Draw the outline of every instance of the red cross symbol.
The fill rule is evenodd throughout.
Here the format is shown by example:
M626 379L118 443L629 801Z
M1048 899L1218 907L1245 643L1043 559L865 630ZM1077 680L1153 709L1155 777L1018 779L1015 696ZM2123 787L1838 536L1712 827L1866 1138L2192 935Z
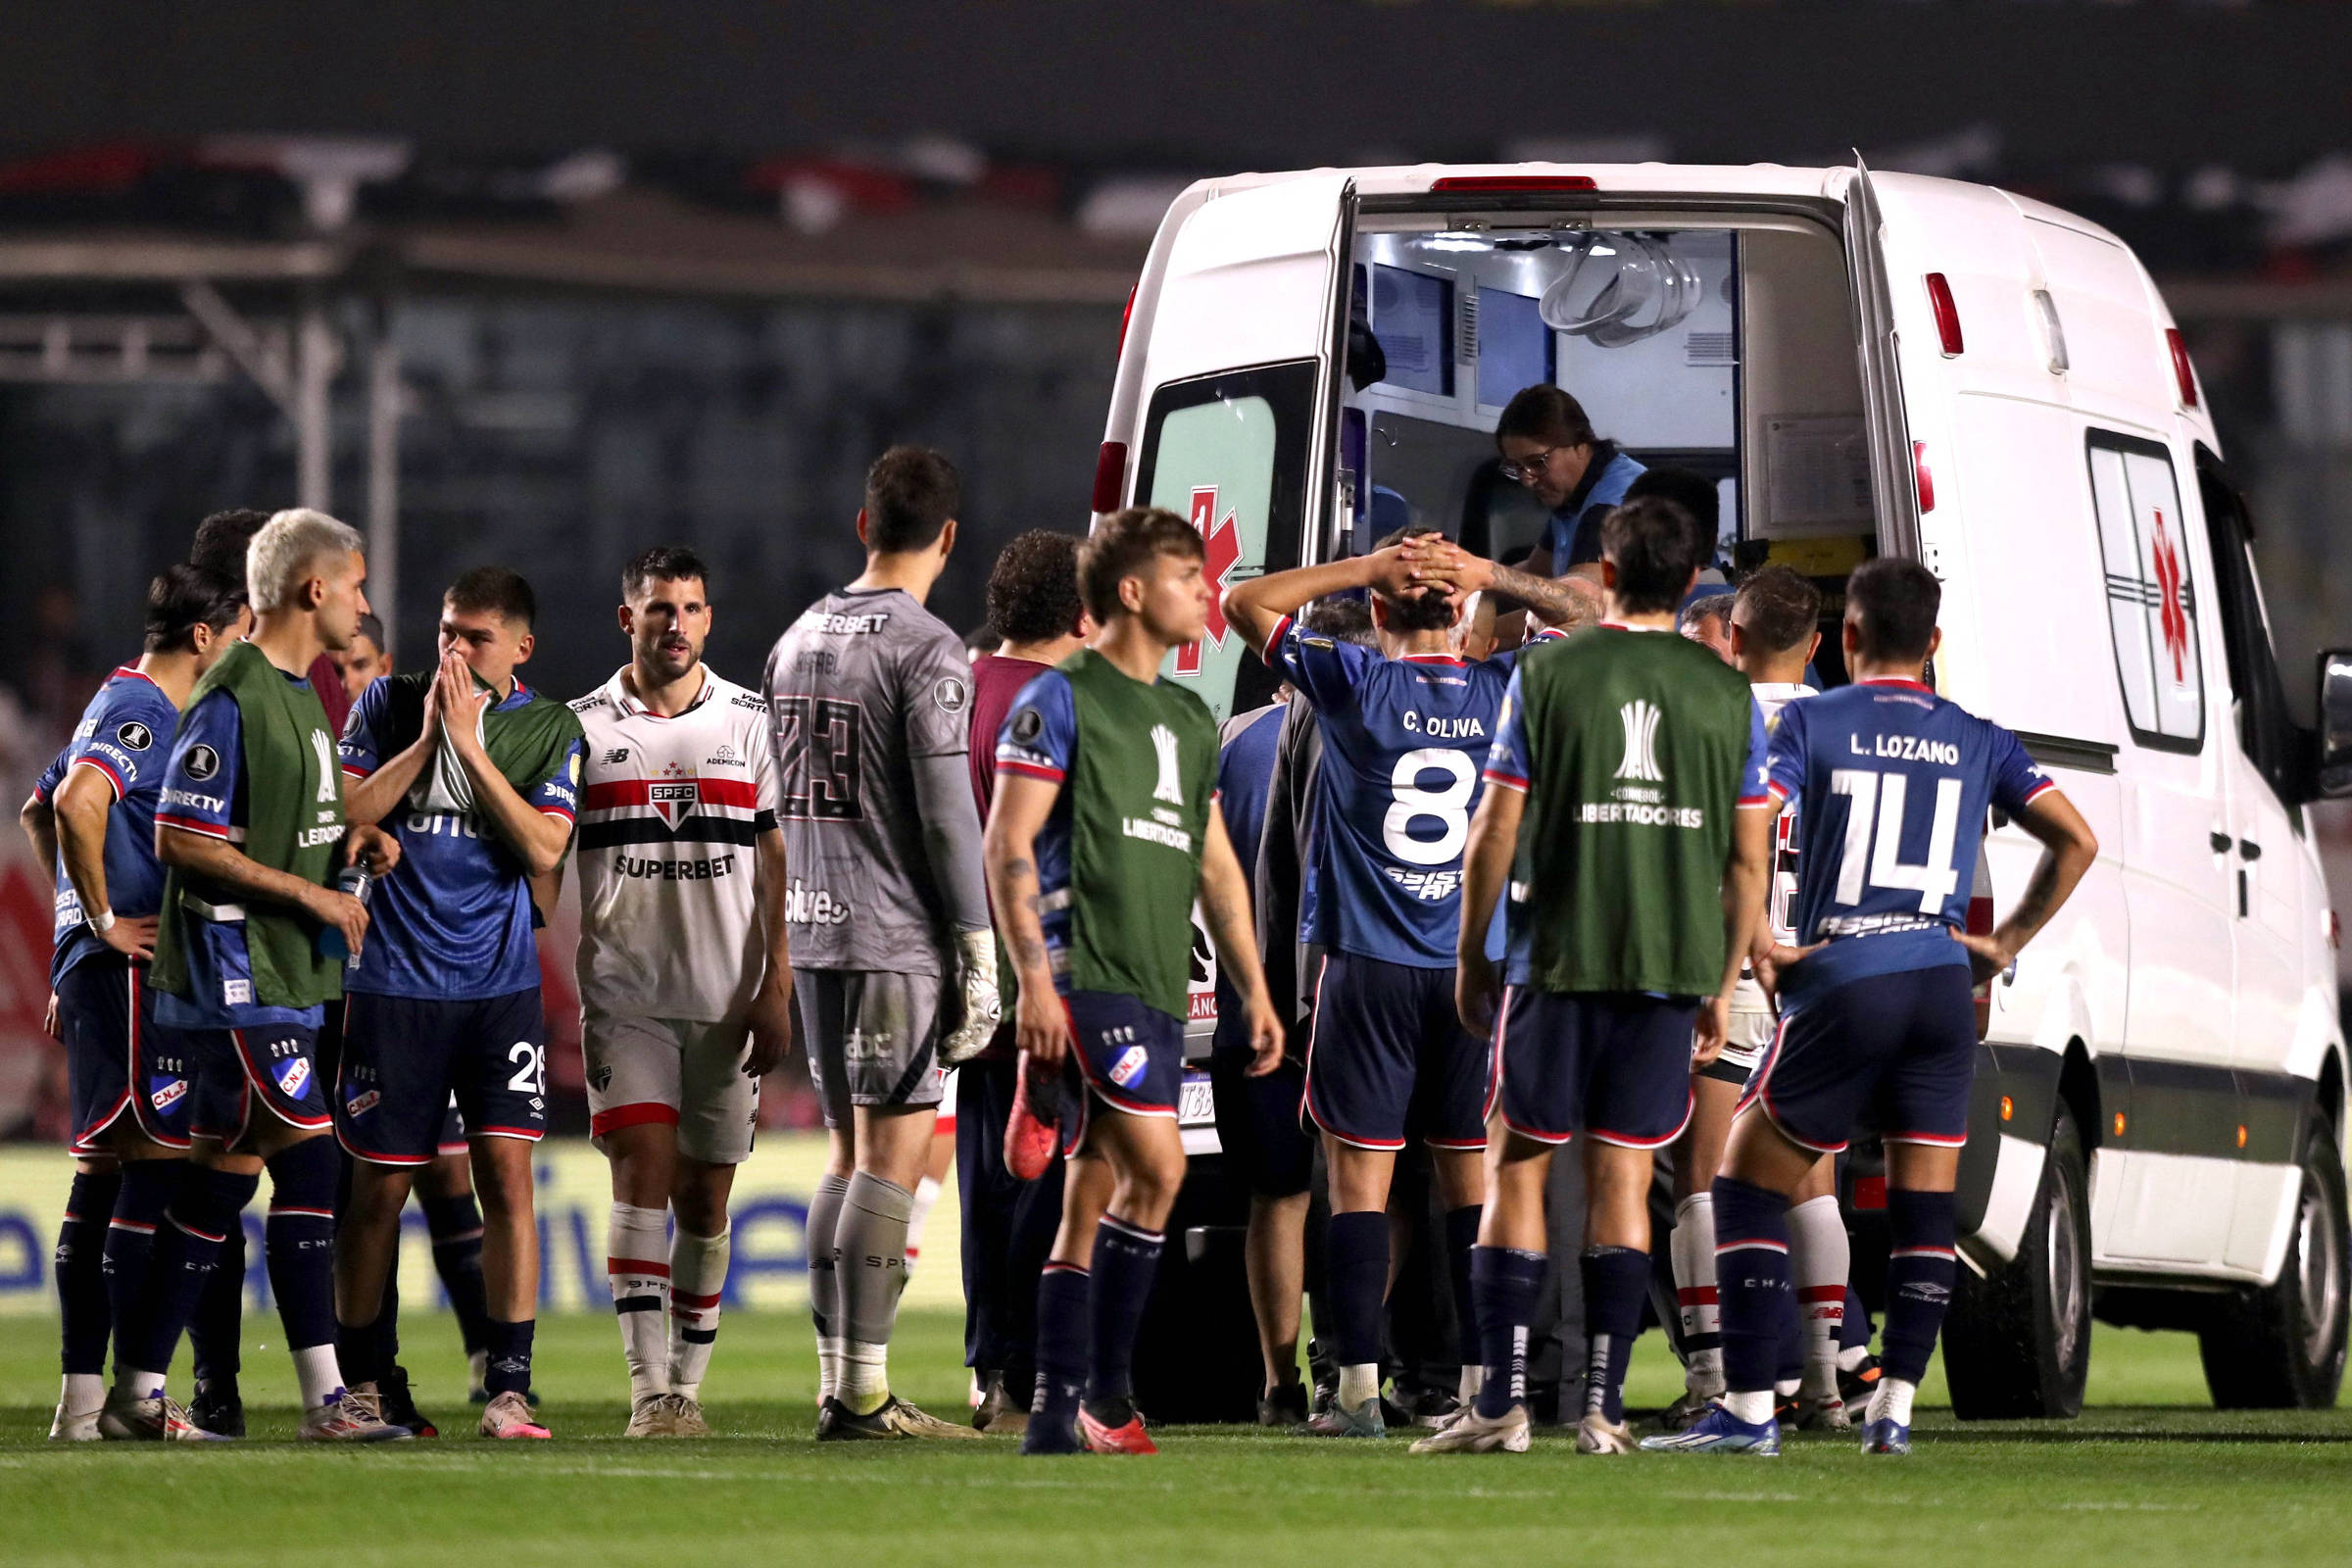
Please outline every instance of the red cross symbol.
M2154 513L2155 531L2153 555L2160 600L2160 622L2163 639L2174 663L2176 684L2185 683L2185 657L2188 645L2188 629L2180 559L2168 534L2161 509Z
M1192 491L1189 521L1203 535L1206 554L1204 572L1211 593L1205 641L1222 649L1229 628L1221 606L1229 574L1241 558L1236 512L1228 508L1221 518L1217 516L1218 488L1212 485L1197 487ZM1198 641L1177 648L1174 674L1191 675L1201 673L1204 645Z

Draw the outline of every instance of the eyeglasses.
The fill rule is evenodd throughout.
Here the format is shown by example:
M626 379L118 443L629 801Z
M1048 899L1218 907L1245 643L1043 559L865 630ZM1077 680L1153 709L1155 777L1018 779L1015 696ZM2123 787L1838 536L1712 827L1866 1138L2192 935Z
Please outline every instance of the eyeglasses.
M1565 446L1556 446L1541 450L1525 461L1506 460L1500 463L1497 472L1507 480L1523 483L1532 483L1543 474L1549 458L1557 451L1566 450Z

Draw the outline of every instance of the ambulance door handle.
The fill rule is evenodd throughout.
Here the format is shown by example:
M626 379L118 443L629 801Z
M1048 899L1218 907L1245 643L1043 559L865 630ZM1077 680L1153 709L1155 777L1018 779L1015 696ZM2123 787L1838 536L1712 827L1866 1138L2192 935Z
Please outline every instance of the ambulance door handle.
M2232 837L2228 833L2216 830L2209 832L2209 844L2212 851L2217 854L2228 854L2232 847Z
M2260 845L2248 840L2240 839L2237 844L2240 857L2249 861L2259 859L2263 851Z

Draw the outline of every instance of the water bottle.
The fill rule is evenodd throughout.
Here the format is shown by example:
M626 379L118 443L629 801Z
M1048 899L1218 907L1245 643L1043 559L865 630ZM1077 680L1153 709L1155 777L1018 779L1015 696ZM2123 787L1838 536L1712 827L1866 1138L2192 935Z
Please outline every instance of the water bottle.
M373 878L364 862L356 861L337 874L336 886L339 891L357 899L365 907L370 895ZM341 928L325 924L318 933L317 950L322 956L332 959L349 961L350 953Z

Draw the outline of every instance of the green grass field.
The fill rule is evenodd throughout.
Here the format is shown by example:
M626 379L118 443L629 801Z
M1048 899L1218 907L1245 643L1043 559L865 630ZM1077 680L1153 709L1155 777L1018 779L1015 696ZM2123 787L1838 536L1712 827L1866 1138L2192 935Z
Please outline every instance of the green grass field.
M44 1440L56 1379L48 1325L23 1320L0 1337L0 1560L15 1565L144 1561L188 1564L648 1561L921 1564L1014 1560L1272 1565L1317 1557L1353 1562L1853 1562L2121 1564L2341 1563L2352 1559L2352 1412L2217 1415L2208 1406L2190 1339L2100 1330L2087 1410L2077 1423L1956 1427L1941 1409L1922 1411L1920 1449L1907 1461L1864 1461L1847 1442L1794 1438L1779 1462L1663 1455L1590 1461L1549 1436L1530 1455L1413 1459L1403 1445L1320 1444L1238 1428L1169 1429L1161 1458L1020 1461L1009 1443L818 1448L808 1437L815 1364L805 1318L773 1312L729 1317L706 1396L720 1437L706 1443L626 1443L617 1337L608 1317L564 1317L541 1324L537 1382L558 1443L493 1446L473 1439L451 1320L418 1312L402 1325L419 1400L452 1437L365 1451L295 1448L290 1370L263 1332L247 1344L245 1384L256 1439L230 1448L50 1445ZM906 1315L894 1362L900 1391L942 1415L962 1410L958 1316L930 1309ZM1628 1395L1635 1405L1665 1403L1680 1381L1655 1335L1645 1337Z

